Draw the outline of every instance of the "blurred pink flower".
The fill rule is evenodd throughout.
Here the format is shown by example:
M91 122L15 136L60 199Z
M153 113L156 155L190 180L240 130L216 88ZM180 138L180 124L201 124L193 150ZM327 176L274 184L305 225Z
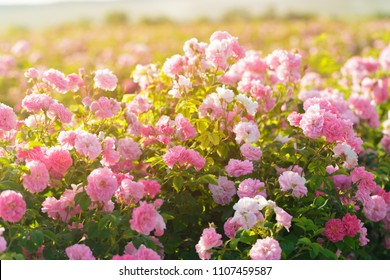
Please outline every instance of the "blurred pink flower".
M218 247L222 245L222 235L217 233L215 229L210 227L203 230L202 234L199 241L196 245L195 247L196 251L198 254L200 259L204 260L206 259L210 259L212 253L209 251L213 248L214 248Z
M0 217L4 220L12 223L17 222L19 222L22 218L26 210L26 203L23 198L21 194L16 192L12 190L6 190L0 193Z
M30 172L29 174L25 174L22 176L23 182L23 186L27 189L32 193L35 193L43 191L47 186L49 182L50 176L49 178L49 173L44 163L41 162L36 160L33 160L26 163L26 167L29 168Z
M229 180L225 176L221 176L217 178L218 185L210 184L209 183L209 188L212 194L213 200L217 203L221 205L225 205L230 203L231 202L233 197L236 193L236 189L234 185L234 182Z
M94 84L95 88L99 88L104 90L107 91L113 91L117 88L118 78L108 69L102 69L95 71L94 82Z
M242 161L240 160L234 159L230 159L227 166L225 166L225 169L228 175L232 177L237 177L249 174L253 172L253 165L251 161L247 160Z
M281 259L281 256L282 250L280 246L278 241L270 237L266 237L265 239L258 239L254 245L252 247L249 253L250 256L252 260L277 260Z
M16 128L17 120L16 115L12 108L2 103L0 103L0 129L2 129L8 131L12 129Z
M86 192L90 197L92 201L106 201L110 200L112 196L115 192L118 186L118 184L113 172L108 168L97 168L90 173L87 178L88 184L86 188Z
M87 245L83 244L75 244L71 246L70 246L65 249L66 254L70 260L95 260L95 258L91 250Z

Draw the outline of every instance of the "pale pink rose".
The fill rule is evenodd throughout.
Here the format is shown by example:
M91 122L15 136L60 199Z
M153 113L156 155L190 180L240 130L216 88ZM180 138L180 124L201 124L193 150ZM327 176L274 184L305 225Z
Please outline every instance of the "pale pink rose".
M372 197L371 195L371 203L365 204L363 209L365 217L370 220L376 222L377 222L385 218L387 214L387 205L385 201L381 196L377 195L373 195Z
M260 209L257 197L255 198L244 197L244 198L239 199L239 201L232 207L235 211L234 215L231 221L233 223L235 223L239 224L241 228L247 229L251 228L258 222L256 221L260 221L264 220L264 218L259 210L261 210Z
M253 165L251 161L247 160L242 161L234 159L230 159L227 166L225 168L226 171L229 176L233 177L237 177L249 174L253 172Z
M79 89L84 83L82 79L78 74L72 73L67 76L68 84L68 88L74 92L77 92Z
M189 149L185 152L187 152L187 158L188 164L193 166L194 167L196 171L200 171L205 165L206 161L204 157L201 156L198 152L191 149Z
M270 237L266 237L265 239L258 239L254 245L252 247L249 253L250 256L252 260L280 260L281 258L282 249L281 248L278 241Z
M195 127L191 124L187 118L184 118L182 114L178 114L175 119L176 131L176 133L181 141L186 141L195 137L196 135L196 131Z
M27 95L23 98L21 106L28 112L38 113L41 110L48 110L51 104L55 102L53 98L52 99L49 95L43 94L39 94L34 93Z
M69 110L69 109L64 106L64 105L57 102L53 102L49 107L47 114L50 119L58 119L60 122L65 123L69 123L72 121L73 115Z
M274 72L276 77L280 82L285 83L291 82L296 83L299 81L300 77L301 59L302 61L301 55L297 53L290 53L284 50L275 50L265 58L265 60L270 70Z
M332 174L338 170L339 170L339 168L337 165L333 166L333 165L329 165L326 167L326 171L328 174Z
M245 53L244 49L240 46L238 42L238 38L232 36L228 33L223 31L218 31L213 33L210 38L210 42L205 51L206 59L217 68L225 70L229 65L229 60L232 59L236 61L239 59L244 57Z
M374 128L378 128L379 126L379 117L375 107L372 103L369 97L361 95L355 93L350 96L348 100L350 106L355 114L362 119L367 121L370 126Z
M108 69L102 69L95 71L94 82L94 87L102 89L106 91L113 91L117 88L118 78Z
M58 143L62 146L63 149L70 150L75 146L76 136L77 138L77 133L74 131L61 131L58 136L57 139Z
M115 192L118 186L118 184L113 172L108 168L97 168L90 173L87 178L88 184L86 188L86 192L90 197L92 201L106 201L110 200L112 196Z
M55 146L50 148L45 151L45 160L44 162L46 167L49 172L50 176L55 179L60 180L66 173L71 166L72 166L73 162L70 154L69 151L62 149L63 148L59 146Z
M27 189L32 193L36 193L45 190L48 184L50 177L49 178L49 173L44 163L34 160L26 163L26 167L30 169L30 174L25 174L22 176L23 182L23 186Z
M65 249L66 254L70 260L95 260L95 258L91 250L87 245L83 244L75 244L71 246L70 246Z
M171 168L177 163L179 163L180 166L184 165L187 161L187 156L188 154L186 149L182 146L176 146L166 151L162 158L169 168Z
M383 138L382 138L380 143L381 143L383 149L389 154L390 154L390 135L384 135Z
M175 125L174 121L171 120L168 116L164 115L160 117L160 118L156 124L156 130L158 134L163 135L170 135L174 133L175 131L174 125Z
M230 203L233 197L236 193L236 189L234 185L234 182L229 180L225 176L221 176L217 179L218 185L210 184L209 183L209 188L212 194L213 200L217 203L221 205L225 205Z
M233 219L233 217L230 217L224 224L224 231L226 236L230 238L234 238L237 231L241 226L236 220L236 222L232 221Z
M7 246L7 242L3 236L0 236L0 253L2 253L6 250Z
M362 247L363 246L364 246L368 244L369 240L368 238L367 240L367 228L365 228L363 222L360 222L360 228L359 232L360 236L359 237L359 241Z
M357 167L351 172L350 176L353 183L357 185L359 190L366 192L370 192L374 190L376 186L376 184L374 180L374 175L370 172L366 171L364 167Z
M237 191L237 196L238 194L239 198L248 197L252 198L258 195L262 195L266 198L267 196L264 183L256 179L254 179L248 178L241 182Z
M322 136L322 131L324 123L324 116L325 110L321 109L319 105L317 103L316 105L310 106L303 115L301 120L299 124L301 128L303 131L304 135L310 138L318 138Z
M155 251L151 249L146 247L142 244L137 250L134 256L137 260L161 260L161 258Z
M325 112L324 117L324 122L323 126L322 133L326 138L326 141L331 142L339 141L343 141L349 133L353 130L352 126L353 124L349 121L342 118L338 118L336 115L329 112Z
M132 101L127 104L127 108L128 112L138 115L139 114L144 113L150 110L151 107L152 109L152 104L151 104L149 99L145 96L141 94L137 94Z
M155 180L139 180L138 182L144 185L144 190L146 195L150 196L152 199L156 197L155 196L161 192L161 185Z
M176 54L171 57L166 59L163 65L162 70L167 76L171 78L175 78L178 75L182 74L183 70L183 66L185 66L186 62L186 58L180 55Z
M43 73L43 76L42 80L44 81L52 87L59 92L63 94L67 92L69 90L68 81L63 73L58 70L54 69L49 69Z
M285 171L280 175L278 179L280 186L281 190L284 191L292 190L292 195L295 197L300 198L306 195L307 191L307 189L305 186L306 180L297 173L292 171Z
M154 230L155 230L154 234L157 236L161 236L164 232L165 227L166 229L165 223L162 217L156 210L154 206L145 202L140 202L140 206L133 209L132 217L130 221L129 221L131 229L136 231L142 234L148 235Z
M112 137L108 137L104 140L103 145L102 159L101 161L102 165L107 166L112 166L116 164L117 164L120 159L120 153L115 150L115 142L116 142L115 138Z
M30 67L32 68L27 69L24 74L25 77L29 79L36 79L38 78L40 74L38 70L36 68Z
M290 113L287 119L291 126L299 127L300 125L300 123L302 119L303 115L296 112L292 112L291 115Z
M379 56L379 62L381 66L384 70L390 70L390 45L387 45L381 52Z
M127 179L123 179L125 180L122 180L121 184L117 190L116 189L115 195L120 201L126 204L134 203L134 204L139 202L144 196L145 192L143 183L135 182L134 181Z
M53 218L51 219L57 220L61 218L61 216L64 216L63 210L61 207L60 201L53 197L48 197L43 201L41 211L48 214L48 217Z
M203 260L211 258L211 254L210 249L218 247L222 245L222 235L217 233L215 229L210 227L203 230L202 234L198 243L196 244L195 249L199 256L199 258Z
M90 109L95 115L97 117L102 119L107 118L111 118L117 115L119 112L121 108L120 103L113 98L108 98L104 96L103 96L98 99L98 101L93 101L90 105Z
M123 138L118 140L118 151L123 159L127 160L131 160L131 161L139 159L142 153L142 152L138 145L133 139L129 138Z
M88 157L89 160L92 160L99 156L102 151L102 149L101 145L97 136L88 132L80 130L81 131L75 131L77 135L75 141L75 148L78 153L83 156Z
M219 97L216 93L212 93L208 95L207 95L200 106L199 107L199 117L202 118L208 117L212 120L220 119L219 118L223 116L222 115L223 111L221 102Z
M233 131L236 135L235 139L238 144L242 142L248 143L252 143L257 142L260 137L260 132L259 132L257 124L253 122L244 122L240 121L233 129Z
M261 159L262 155L262 152L260 148L247 143L244 143L240 148L241 153L245 159L250 160L256 161Z
M12 108L0 102L0 129L2 129L6 131L8 131L16 128L17 120L16 115Z
M282 226L288 231L291 226L291 224L292 216L286 212L286 211L281 208L276 206L274 209L276 216L276 220L278 224Z
M346 143L339 143L334 148L333 147L334 157L341 157L345 158L345 161L343 165L344 168L351 169L356 167L358 163L358 155L350 145Z
M351 178L349 176L342 174L338 174L340 175L336 175L332 176L332 178L334 183L334 187L339 191L345 191L349 189L350 189L352 182Z
M12 223L17 222L19 222L22 218L26 210L26 203L23 198L21 194L16 192L12 190L6 190L0 193L0 217L4 220Z

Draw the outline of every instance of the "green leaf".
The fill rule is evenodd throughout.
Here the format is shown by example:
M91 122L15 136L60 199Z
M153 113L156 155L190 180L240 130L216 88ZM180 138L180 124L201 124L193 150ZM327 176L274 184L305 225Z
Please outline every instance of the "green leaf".
M0 182L0 189L4 190L7 189L18 191L22 191L23 189L22 185L13 181L4 181Z
M255 233L253 231L249 230L245 230L241 233L240 237L240 241L243 243L251 245L256 241L257 237Z
M238 245L239 239L235 238L234 238L232 239L231 239L229 243L229 247L233 250L238 250Z
M44 235L42 231L40 230L34 230L30 235L30 239L34 244L35 246L39 247L43 244L44 240Z
M173 179L173 188L178 192L180 191L184 183L184 180L182 176L175 176Z
M313 259L317 257L319 253L322 248L322 246L318 243L313 243L311 244L311 248L310 255L312 259Z
M321 196L319 196L314 199L313 204L315 208L320 209L326 206L327 203L329 199L327 199Z
M297 243L298 245L302 244L303 245L311 246L312 243L310 239L306 237L302 237L304 238L300 238Z
M212 174L207 174L205 175L204 175L198 178L198 183L206 183L211 184L218 185L218 183L216 179L216 176Z
M89 196L88 196L86 192L81 192L77 194L76 193L75 200L75 204L81 205L80 206L83 211L89 210L88 209L91 203L91 200Z
M328 259L336 260L337 258L336 254L329 250L325 248L321 248L323 249L320 249L320 253L325 257Z

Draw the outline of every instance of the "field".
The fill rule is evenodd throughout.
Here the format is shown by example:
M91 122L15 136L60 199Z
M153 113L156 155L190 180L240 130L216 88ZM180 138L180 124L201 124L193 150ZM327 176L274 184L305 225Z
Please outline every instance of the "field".
M388 97L390 66L390 21L386 19L332 20L291 16L287 19L244 19L239 17L217 22L206 20L177 24L165 19L128 24L114 17L101 25L83 22L36 30L11 28L0 35L0 259L390 259L390 102Z

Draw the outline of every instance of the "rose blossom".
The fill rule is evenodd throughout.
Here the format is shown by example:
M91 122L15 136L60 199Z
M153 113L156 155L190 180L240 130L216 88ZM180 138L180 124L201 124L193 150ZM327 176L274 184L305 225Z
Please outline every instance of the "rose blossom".
M276 206L274 209L276 216L276 220L278 224L282 226L288 231L291 226L291 224L292 216L286 212L286 211L281 208Z
M278 241L270 237L266 237L265 239L258 239L254 245L252 247L249 253L250 256L252 260L280 260L282 251Z
M75 244L71 246L70 246L65 249L66 254L70 260L95 260L95 258L91 250L87 245L83 244Z
M236 189L234 185L234 182L229 180L225 176L221 176L217 179L218 185L210 184L209 183L209 188L212 194L213 200L217 203L221 205L225 205L230 203L233 197L236 193Z
M195 247L200 259L204 260L206 259L210 259L212 253L209 251L213 248L218 247L222 245L222 235L217 233L215 229L216 228L207 228L203 230L203 231L199 241L196 245Z
M237 194L240 198L246 197L250 197L252 198L256 196L257 195L261 195L265 197L266 199L267 193L266 195L265 187L264 183L256 179L254 179L248 178L241 182L238 189Z
M346 229L342 220L338 219L331 219L326 222L325 226L325 230L322 234L327 237L330 241L335 242L337 242L343 240L346 234Z
M17 123L17 120L16 115L12 108L0 102L0 129L2 129L8 131L15 128Z
M238 177L244 175L246 175L252 173L253 169L253 163L248 160L241 161L236 159L230 159L227 166L225 168L226 171L229 176L234 177Z
M87 178L88 184L86 188L86 192L90 197L92 201L106 201L110 200L112 196L115 192L118 186L118 184L113 172L108 168L97 168L90 173Z
M0 195L0 217L4 220L12 223L17 222L19 222L22 218L26 210L26 203L23 198L21 194L16 192L12 190L4 190Z
M280 185L280 190L285 191L292 190L292 195L295 197L300 198L306 195L307 191L307 189L305 186L306 180L297 173L292 171L285 171L279 176L278 180Z
M162 217L156 210L154 206L145 202L140 202L140 206L133 209L132 217L130 221L129 221L131 229L136 231L142 234L149 235L151 231L155 230L154 235L159 236L163 235L165 227L166 229L165 223Z
M88 157L89 160L92 160L99 156L102 151L102 148L100 143L99 140L96 135L82 130L79 130L74 132L78 133L77 134L75 141L75 148L78 153L83 156Z
M99 88L104 90L107 91L114 91L117 85L118 79L109 69L102 69L95 71L94 82L94 84L95 88Z
M49 173L47 169L46 168L45 164L39 161L34 160L27 163L26 162L26 167L30 169L30 174L25 174L22 176L23 182L23 186L27 189L32 193L35 193L43 191L47 186L50 178L49 177Z
M247 143L244 143L240 148L241 153L244 158L248 160L254 160L252 161L260 160L262 156L262 152L260 148Z
M234 128L233 131L236 135L235 139L237 143L241 143L243 141L246 143L252 143L257 142L260 136L260 135L257 124L252 122L244 122L240 121Z

